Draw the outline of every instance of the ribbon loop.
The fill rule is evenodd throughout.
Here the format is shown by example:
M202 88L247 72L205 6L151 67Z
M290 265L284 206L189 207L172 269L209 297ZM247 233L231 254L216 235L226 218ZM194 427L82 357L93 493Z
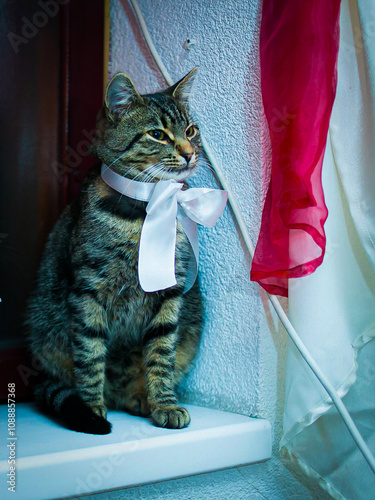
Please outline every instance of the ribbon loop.
M177 219L181 224L192 249L188 274L186 279L184 292L188 291L194 284L197 274L199 255L197 224L213 227L224 210L228 196L226 191L203 188L194 188L182 191L183 184L174 180L160 181L156 183L146 183L130 180L114 172L102 164L102 178L112 188L131 198L148 202L146 209L146 215L141 232L138 265L138 275L141 288L146 292L153 292L169 288L177 284L175 273L175 260L177 224Z
M192 188L186 191L182 191L177 194L177 198L180 205L188 216L197 223L211 228L215 225L218 219L221 215L227 203L227 192L225 191L203 188Z

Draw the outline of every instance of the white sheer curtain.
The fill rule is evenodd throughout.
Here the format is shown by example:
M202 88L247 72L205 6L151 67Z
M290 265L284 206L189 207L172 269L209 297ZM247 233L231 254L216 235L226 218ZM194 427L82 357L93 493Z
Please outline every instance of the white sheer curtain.
M289 312L292 322L310 351L341 395L360 431L371 449L375 453L375 181L375 3L370 0L343 0L341 5L337 96L334 104L323 167L323 183L329 214L326 226L327 250L323 265L312 275L298 280L291 280L289 286ZM375 498L375 477L359 451L326 394L292 345L288 349L284 434L281 445L283 452L302 467L307 474L315 477L333 498L362 499Z

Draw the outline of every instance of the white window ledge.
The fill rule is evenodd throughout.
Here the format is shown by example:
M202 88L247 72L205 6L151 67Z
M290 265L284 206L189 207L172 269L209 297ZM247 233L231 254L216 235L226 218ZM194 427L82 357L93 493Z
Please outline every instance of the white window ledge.
M18 500L37 500L52 499L137 485L257 462L271 458L271 431L269 421L185 404L190 413L192 421L188 429L172 430L155 427L146 419L132 416L122 412L109 412L108 417L113 426L111 434L103 436L90 435L66 430L52 420L38 412L32 404L18 403L16 407L16 494L7 491L9 484L2 483L0 497ZM7 406L3 404L0 408L0 421L3 429L0 456L0 471L9 473L8 457L10 448L5 445L12 442L6 428L7 416Z

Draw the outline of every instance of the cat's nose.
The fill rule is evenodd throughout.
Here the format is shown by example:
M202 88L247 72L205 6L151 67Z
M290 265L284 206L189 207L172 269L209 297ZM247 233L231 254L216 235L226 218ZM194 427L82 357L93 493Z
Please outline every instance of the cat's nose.
M187 164L188 164L193 156L193 153L183 152L181 152L181 156L186 160Z

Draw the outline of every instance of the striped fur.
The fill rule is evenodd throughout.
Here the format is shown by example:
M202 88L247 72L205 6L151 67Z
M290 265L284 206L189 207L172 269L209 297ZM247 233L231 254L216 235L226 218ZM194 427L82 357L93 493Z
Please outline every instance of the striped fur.
M178 406L175 394L176 387L188 370L196 354L201 333L202 307L198 281L187 294L183 294L189 255L189 243L179 224L177 228L176 271L178 285L163 291L152 293L143 292L138 283L137 265L140 233L145 215L145 204L122 196L101 181L99 165L90 171L82 186L79 198L66 208L48 238L38 274L36 287L28 305L27 322L31 350L43 365L43 377L35 389L36 400L47 410L61 417L68 428L83 432L102 434L110 432L110 425L106 418L107 408L121 409L137 415L151 416L157 426L184 428L191 421L187 410ZM194 75L194 70L186 78L163 93L139 96L129 78L121 74L112 79L107 89L105 104L98 117L97 130L92 148L97 157L122 175L142 181L154 182L168 178L180 179L182 172L191 174L196 168L200 145L198 128L188 112L187 99Z

